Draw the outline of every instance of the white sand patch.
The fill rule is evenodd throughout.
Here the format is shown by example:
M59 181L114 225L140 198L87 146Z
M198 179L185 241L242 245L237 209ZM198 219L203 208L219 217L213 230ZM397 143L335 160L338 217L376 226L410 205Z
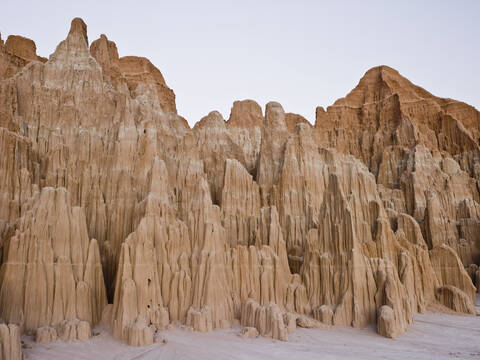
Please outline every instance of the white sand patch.
M178 329L162 332L160 336L168 341L165 345L161 343L141 348L130 347L116 340L104 329L96 328L100 334L85 342L66 343L58 341L50 344L35 344L29 336L22 339L33 348L23 350L30 360L43 359L61 360L74 359L99 360L168 359L196 360L227 359L284 359L288 360L309 359L416 359L480 359L480 317L434 313L422 315L416 315L414 325L410 326L408 332L393 340L384 338L378 335L373 327L360 329L333 327L329 330L319 329L298 329L289 335L288 343L265 338L245 339L236 336L240 328L212 332L205 334ZM477 297L477 307L480 307L480 297Z

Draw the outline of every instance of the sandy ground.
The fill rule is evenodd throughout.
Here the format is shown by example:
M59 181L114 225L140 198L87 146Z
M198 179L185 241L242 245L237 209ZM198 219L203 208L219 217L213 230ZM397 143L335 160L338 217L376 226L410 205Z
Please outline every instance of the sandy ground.
M322 329L298 329L291 334L287 343L266 338L244 339L237 336L240 328L212 332L205 334L178 329L162 332L161 336L167 342L140 348L130 347L116 340L104 329L95 329L100 334L87 341L71 343L58 342L47 344L35 344L31 338L26 336L22 338L29 348L23 349L29 360L42 359L62 360L73 359L103 360L158 359L204 360L217 359L286 359L290 360L309 359L447 359L480 359L480 316L452 315L437 313L415 314L415 323L409 327L408 332L393 340L384 338L378 335L373 327L362 329L335 327L328 330ZM480 296L477 296L476 305L480 311Z

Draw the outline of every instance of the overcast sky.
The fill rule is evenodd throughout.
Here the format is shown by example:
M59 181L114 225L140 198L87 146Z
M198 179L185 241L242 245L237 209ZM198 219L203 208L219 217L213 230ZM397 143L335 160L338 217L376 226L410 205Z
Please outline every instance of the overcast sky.
M145 56L157 66L176 95L178 112L192 125L213 110L218 110L228 119L233 100L250 98L256 100L263 107L269 101L279 101L286 111L299 113L313 123L316 106L327 106L350 91L368 69L377 65L389 65L414 82L436 95L465 101L480 110L480 1L306 1L229 0L191 1L114 1L86 0L78 1L2 1L0 15L0 30L5 41L9 34L21 35L34 39L39 55L48 56L67 35L72 17L82 17L87 24L90 43L104 33L117 44L120 56L130 55Z

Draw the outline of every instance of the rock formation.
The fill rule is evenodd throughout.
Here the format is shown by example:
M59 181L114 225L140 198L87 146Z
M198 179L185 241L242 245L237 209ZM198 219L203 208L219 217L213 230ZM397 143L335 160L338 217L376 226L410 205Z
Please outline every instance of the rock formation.
M31 208L17 221L15 233L4 246L6 250L1 275L0 300L0 316L9 323L20 324L26 331L33 331L39 328L51 326L63 329L66 323L82 320L89 327L99 322L103 309L106 305L107 301L98 245L95 239L88 240L86 223L82 207L71 207L69 193L63 188L44 187L31 203Z
M23 358L21 350L21 341L20 339L21 333L20 329L18 325L12 324L7 325L2 323L0 326L0 360L22 360Z
M340 325L362 327L376 323L379 334L392 338L406 331L415 314L439 303L455 311L474 314L475 285L480 288L480 114L475 108L455 100L438 98L408 81L394 70L383 65L369 70L351 93L327 109L317 108L315 126L271 101L263 110L254 100L235 101L228 121L214 110L191 128L177 112L174 94L157 68L146 57L119 57L117 46L103 34L89 46L85 22L74 18L69 33L48 60L37 56L34 41L13 35L0 44L0 318L10 325L0 325L2 357L18 358L20 332L33 333L37 342L84 340L91 336L91 328L102 321L110 327L115 337L138 347L154 343L157 331L166 329L169 324L182 324L201 332L230 327L237 319L244 326L243 337L267 336L284 341L295 328Z

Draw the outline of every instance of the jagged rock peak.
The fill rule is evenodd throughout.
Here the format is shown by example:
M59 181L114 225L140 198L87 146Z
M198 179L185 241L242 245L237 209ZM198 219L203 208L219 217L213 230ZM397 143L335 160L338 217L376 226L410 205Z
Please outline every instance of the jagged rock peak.
M159 102L162 109L165 113L172 113L176 114L177 112L175 101L175 93L168 87L162 74L147 58L135 56L126 56L120 58L120 69L124 77L126 78L128 86L132 93L140 83L151 84L156 87Z
M285 112L281 104L277 102L272 101L266 104L265 115L266 126L275 128L280 129L286 129Z
M101 34L99 39L93 41L90 47L91 54L95 57L97 61L99 61L103 68L107 62L111 66L113 62L117 66L119 66L119 57L117 47L114 42L109 40L105 34Z
M50 62L59 63L73 63L87 67L95 66L93 59L90 55L88 43L87 26L80 17L72 20L70 30L66 39L59 43L54 53L49 58Z
M197 129L207 127L225 128L226 124L225 119L224 121L223 117L220 112L219 112L215 110L210 112L207 116L203 117L199 122L195 124L194 129Z
M263 121L263 117L262 110L260 106L256 101L247 99L248 100L235 101L233 104L228 122L228 126L245 128L250 127L257 126L261 126Z
M5 44L7 51L14 55L19 57L27 61L41 61L45 63L46 59L38 56L36 52L36 45L34 41L28 38L22 36L16 35L9 35Z
M72 20L70 29L69 33L69 37L71 35L79 35L84 38L88 46L87 24L86 26L85 22L82 19L77 17Z
M302 116L298 114L292 113L287 113L285 114L285 118L287 129L291 132L293 132L298 124L304 124L309 127L313 127L312 126L309 121Z
M434 98L434 96L425 90L413 84L396 70L384 65L370 68L360 80L358 85L344 98L337 100L333 106L345 106L360 107L366 104L373 103L386 99L394 94L398 94L403 101L407 101L430 98Z
M115 89L129 93L128 92L127 80L125 78L120 69L120 62L116 44L108 39L106 35L102 34L99 39L93 41L90 47L90 55L95 58L102 68L103 73L103 77L106 82L111 82Z

